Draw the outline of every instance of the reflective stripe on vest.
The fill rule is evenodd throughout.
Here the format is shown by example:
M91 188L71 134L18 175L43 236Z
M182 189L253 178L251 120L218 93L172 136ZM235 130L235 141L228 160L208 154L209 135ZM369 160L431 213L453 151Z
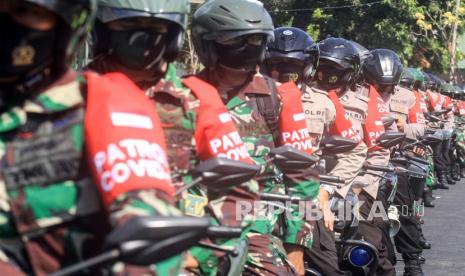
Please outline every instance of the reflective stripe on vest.
M122 74L113 73L102 76L87 72L86 77L88 82L87 107L85 117L85 133L86 147L95 179L100 191L103 202L106 209L119 196L124 193L135 190L150 189L160 190L170 195L174 193L174 188L171 184L169 167L166 155L166 147L162 128L152 101L134 84Z
M279 125L281 133L280 140L280 145L290 145L297 149L310 154L313 152L311 140L307 127L305 115L301 102L301 93L297 86L292 82L288 82L278 86L278 92L281 98L282 104L282 108L279 120Z
M379 136L385 132L385 129L381 117L378 106L384 106L385 104L384 100L380 96L376 89L370 85L369 97L368 106L368 113L363 126L364 135L364 139L367 146L370 147L369 151L375 151L380 149L380 147L371 147L376 144L376 140Z
M217 157L223 157L249 163L253 163L228 110L221 99L216 89L209 84L196 77L192 76L182 80L183 84L189 88L200 101L200 105L197 111L197 117L195 133L194 135L196 143L197 152L201 160L205 160Z
M328 96L333 103L335 107L336 111L336 117L335 122L332 127L331 125L330 132L331 135L340 135L346 138L352 139L358 142L363 141L357 131L353 127L352 122L347 118L345 114L345 110L343 106L340 102L339 98L334 91L329 91Z

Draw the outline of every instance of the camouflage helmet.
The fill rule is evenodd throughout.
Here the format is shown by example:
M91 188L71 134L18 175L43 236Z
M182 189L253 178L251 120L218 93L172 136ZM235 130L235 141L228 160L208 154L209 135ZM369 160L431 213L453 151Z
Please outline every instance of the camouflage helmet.
M101 22L106 23L121 19L139 17L150 17L169 21L178 25L182 28L185 29L190 8L188 0L98 0L98 8L97 17Z
M187 20L190 10L190 5L188 0L98 0L97 22L93 34L94 49L93 52L95 56L108 50L107 30L103 24L122 19L137 18L141 17L146 18L151 18L164 21L170 23L169 27L167 44L164 58L167 62L171 62L176 59L182 47L183 37L183 32L187 25Z
M454 86L448 83L444 82L440 87L440 93L446 95L453 95L451 94L455 93L456 89Z
M49 11L57 16L59 20L54 29L57 35L55 40L50 42L50 47L54 47L51 59L45 68L37 68L30 70L31 74L24 77L13 84L15 90L22 92L28 92L47 85L55 80L68 70L79 48L84 42L95 18L97 7L96 0L24 0L23 2L39 6ZM50 77L42 78L37 77L41 74L51 75ZM43 73L47 71L51 73Z
M267 12L262 3L256 0L210 0L200 6L193 16L192 25L192 33L194 46L202 64L208 67L216 64L218 60L218 55L212 42L219 41L224 41L246 35L253 34L264 34L270 42L274 37L274 26L270 14ZM264 59L265 51L263 51L262 61Z
M400 86L410 89L412 88L414 83L416 80L416 75L414 70L411 70L414 68L404 68L404 69L401 76L400 82Z

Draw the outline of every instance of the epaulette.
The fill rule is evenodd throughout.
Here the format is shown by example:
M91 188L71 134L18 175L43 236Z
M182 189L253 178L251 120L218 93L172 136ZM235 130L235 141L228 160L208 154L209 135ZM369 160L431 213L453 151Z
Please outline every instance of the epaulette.
M365 102L368 102L369 100L369 87L365 86L366 85L361 85L357 84L356 87L355 93L356 97L357 98Z
M325 90L315 88L311 87L310 89L314 92L319 94L328 95L328 92Z
M198 108L200 104L199 100L195 96L190 90L190 89L182 85L181 87L177 87L173 82L164 80L160 80L156 85L148 89L146 92L147 95L152 98L155 98L158 93L167 94L175 98L181 102L185 110L190 110Z

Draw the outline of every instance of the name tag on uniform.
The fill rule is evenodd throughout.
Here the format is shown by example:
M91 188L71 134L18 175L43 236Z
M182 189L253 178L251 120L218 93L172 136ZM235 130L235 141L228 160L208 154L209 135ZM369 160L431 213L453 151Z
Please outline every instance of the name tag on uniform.
M391 103L390 108L391 106L391 110L396 112L404 114L408 114L409 113L408 109L409 108L404 105L399 103Z
M202 217L206 214L204 209L205 207L208 203L208 199L205 197L192 194L186 194L184 198L185 214L189 216Z

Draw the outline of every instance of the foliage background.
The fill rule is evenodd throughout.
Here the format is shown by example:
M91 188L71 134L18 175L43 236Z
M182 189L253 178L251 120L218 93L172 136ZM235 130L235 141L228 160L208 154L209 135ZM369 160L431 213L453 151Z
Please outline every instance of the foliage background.
M448 79L453 49L453 27L456 23L459 36L465 29L465 4L461 3L459 9L456 8L456 0L330 0L261 0L274 19L275 26L294 26L305 30L317 41L329 36L342 37L356 41L370 49L379 48L388 48L397 52L406 66L417 67L440 74ZM184 55L182 57L183 68L188 72L198 71L199 65L192 50L192 45L185 43ZM465 55L458 49L455 60L459 61L465 59ZM198 5L193 5L193 12Z

